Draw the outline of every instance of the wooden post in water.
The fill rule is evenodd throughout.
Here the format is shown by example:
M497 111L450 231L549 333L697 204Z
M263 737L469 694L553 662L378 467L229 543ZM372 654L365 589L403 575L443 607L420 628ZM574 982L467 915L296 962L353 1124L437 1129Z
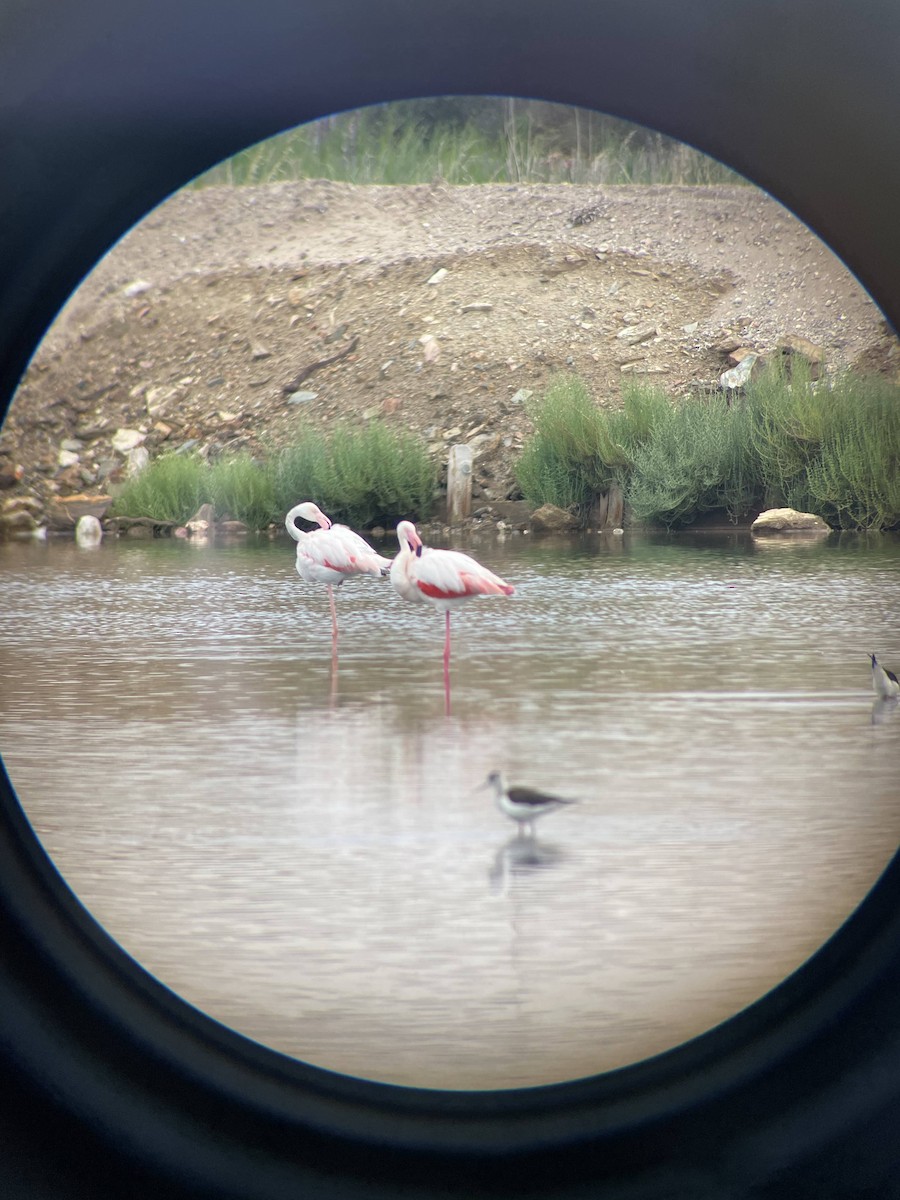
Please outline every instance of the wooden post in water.
M624 519L624 498L620 488L614 484L609 488L605 528L614 528L621 527Z
M447 486L447 518L450 525L458 524L470 516L471 510L472 488L472 450L468 445L456 444L450 448L448 463Z

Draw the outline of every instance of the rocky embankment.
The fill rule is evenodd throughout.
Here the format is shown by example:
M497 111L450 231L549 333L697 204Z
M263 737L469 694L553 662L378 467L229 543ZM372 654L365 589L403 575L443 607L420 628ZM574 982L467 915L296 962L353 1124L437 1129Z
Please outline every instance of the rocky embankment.
M811 232L772 199L752 187L587 188L575 186L363 187L314 181L265 187L184 191L153 212L112 249L69 302L36 353L0 434L0 535L28 537L42 530L71 531L85 512L104 520L117 485L161 452L193 450L209 458L243 449L260 458L292 442L300 425L323 429L380 418L419 435L444 473L451 445L468 444L473 452L473 511L481 521L523 520L515 501L514 464L531 429L526 404L560 370L578 373L601 405L617 405L625 380L657 383L675 397L713 386L737 388L772 355L800 354L822 374L848 369L900 373L897 341L858 282Z

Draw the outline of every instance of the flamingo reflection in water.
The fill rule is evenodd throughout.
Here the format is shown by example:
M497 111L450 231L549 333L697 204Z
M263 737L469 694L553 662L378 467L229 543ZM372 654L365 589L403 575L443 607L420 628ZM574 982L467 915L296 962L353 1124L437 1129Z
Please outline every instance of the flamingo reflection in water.
M396 528L401 549L391 565L390 576L394 588L403 599L413 602L427 602L445 613L445 640L443 657L446 710L450 711L450 681L449 668L451 651L450 620L451 610L479 597L498 595L509 596L514 593L514 588L470 556L457 551L425 547L413 522L401 521Z
M357 575L387 576L392 562L378 554L362 537L344 525L335 524L312 502L307 501L294 506L284 518L287 531L296 543L296 570L304 582L325 583L328 592L332 621L332 658L337 656L338 628L334 590L348 578ZM298 528L295 522L298 517L316 524L318 528L308 531Z

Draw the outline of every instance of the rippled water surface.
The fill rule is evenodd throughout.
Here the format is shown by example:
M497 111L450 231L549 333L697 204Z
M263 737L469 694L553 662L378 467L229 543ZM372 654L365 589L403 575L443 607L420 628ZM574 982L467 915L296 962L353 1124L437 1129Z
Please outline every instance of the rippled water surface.
M900 835L899 706L874 709L867 651L900 665L898 540L836 535L823 544L756 544L737 534L535 541L526 536L459 544L517 586L514 599L479 601L453 616L452 713L444 712L441 617L429 608L404 604L385 580L353 580L339 592L340 656L333 671L326 592L299 581L287 540L214 548L179 542L0 545L0 750L26 812L43 845L81 901L133 957L183 998L249 1037L318 1065L379 1080L436 1087L494 1088L552 1082L609 1069L666 1049L714 1025L760 996L805 960L860 903L894 852ZM479 784L497 767L516 780L580 800L538 823L536 840L521 838Z

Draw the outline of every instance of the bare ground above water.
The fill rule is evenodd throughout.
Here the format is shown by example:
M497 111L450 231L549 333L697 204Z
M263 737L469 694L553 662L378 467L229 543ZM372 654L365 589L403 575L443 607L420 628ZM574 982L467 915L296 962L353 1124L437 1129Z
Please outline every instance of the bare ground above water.
M617 405L623 381L637 375L679 395L710 384L731 364L722 346L737 345L770 355L784 336L795 334L823 348L829 368L900 373L897 342L866 292L821 241L774 200L753 187L366 186L310 181L257 187L184 190L156 209L114 246L71 299L35 354L0 436L0 475L15 494L65 524L66 496L106 494L126 470L125 454L111 443L117 429L135 430L152 456L190 441L212 453L243 447L260 454L291 442L300 422L321 427L379 417L422 435L441 464L451 443L471 440L476 451L476 502L486 506L514 492L513 464L530 429L522 397L542 390L556 371L577 372L600 404Z

